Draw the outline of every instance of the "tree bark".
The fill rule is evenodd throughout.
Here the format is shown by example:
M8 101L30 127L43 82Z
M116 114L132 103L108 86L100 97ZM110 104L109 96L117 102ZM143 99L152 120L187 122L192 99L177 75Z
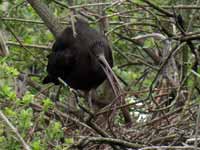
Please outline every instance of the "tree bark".
M45 24L55 37L58 37L62 31L63 29L61 25L62 24L59 24L58 20L54 17L52 13L49 9L46 4L41 1L37 0L27 0L27 1L32 7L41 18L44 22Z

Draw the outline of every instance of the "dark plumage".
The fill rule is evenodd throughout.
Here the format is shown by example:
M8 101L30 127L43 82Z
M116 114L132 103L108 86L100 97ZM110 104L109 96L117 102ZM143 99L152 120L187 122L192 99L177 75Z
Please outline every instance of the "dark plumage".
M89 90L93 88L97 88L106 78L106 75L101 67L97 57L104 55L109 65L112 67L113 65L112 53L108 43L105 37L94 29L90 28L88 24L84 21L79 19L75 24L75 28L77 33L76 37L73 36L73 32L71 27L67 27L61 35L54 44L52 49L53 51L48 57L48 62L47 69L48 75L43 81L43 83L47 83L52 82L57 85L59 84L58 77L62 79L71 87L75 89L85 90L83 91Z
M75 24L75 30L77 34L75 38L73 34L72 27L67 27L63 32L56 40L54 44L52 49L52 53L48 57L48 63L47 68L48 76L43 80L43 84L52 82L57 85L59 84L58 76L65 81L71 88L86 91L96 88L104 81L107 77L116 96L119 96L120 92L119 84L117 79L111 68L113 64L112 52L106 39L104 35L89 27L88 23L80 19L79 18ZM122 110L126 122L129 123L131 122L130 116L128 111L125 107ZM89 103L90 101L89 97L88 99Z

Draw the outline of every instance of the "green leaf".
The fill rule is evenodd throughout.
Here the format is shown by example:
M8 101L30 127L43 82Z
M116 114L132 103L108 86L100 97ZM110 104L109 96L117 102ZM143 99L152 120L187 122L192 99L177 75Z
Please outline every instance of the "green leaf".
M43 109L45 112L49 110L47 109L49 109L53 108L54 104L49 98L45 99L43 101Z
M55 121L51 121L49 126L46 131L47 135L50 140L52 140L55 139L53 140L59 139L64 136L64 134L62 130L62 126L60 122Z
M33 100L34 99L34 95L30 94L32 93L27 92L26 93L23 98L22 97L21 103L26 105L30 104Z
M22 131L24 131L28 129L32 126L32 121L31 121L33 117L33 110L30 108L26 109L24 109L20 112L18 116L19 118L19 126L21 130L22 128Z
M143 48L148 48L153 46L154 45L152 39L151 38L146 40L145 40Z
M13 117L17 116L17 113L11 108L6 107L5 110L5 114L8 116Z
M32 150L41 150L41 141L39 140L34 140L31 145L32 146Z
M13 100L11 101L16 100L16 94L14 90L13 92L13 90L10 86L6 85L2 85L4 86L0 87L1 88L0 92L0 96L4 97L9 100Z
M74 139L72 138L65 138L65 143L70 145L73 144L74 144Z

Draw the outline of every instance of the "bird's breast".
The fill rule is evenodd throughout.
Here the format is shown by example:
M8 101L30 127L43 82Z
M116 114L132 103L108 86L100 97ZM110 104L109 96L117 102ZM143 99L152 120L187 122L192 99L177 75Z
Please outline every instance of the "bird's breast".
M105 80L106 76L102 69L101 68L97 60L89 55L83 57L83 54L81 58L77 57L78 61L75 62L77 62L74 66L71 71L67 76L66 81L69 86L75 89L86 90L90 90L91 88L95 88ZM86 59L83 59L84 58Z

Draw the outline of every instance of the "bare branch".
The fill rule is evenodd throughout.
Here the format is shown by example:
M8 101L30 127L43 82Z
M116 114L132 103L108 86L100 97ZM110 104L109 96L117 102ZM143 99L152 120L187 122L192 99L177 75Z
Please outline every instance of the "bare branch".
M14 133L15 133L19 140L22 144L25 150L31 150L31 148L29 146L24 140L21 136L18 131L12 124L8 119L3 113L0 109L0 116L2 119L3 120L4 120L7 125L11 128Z
M0 56L5 56L9 55L9 51L4 38L2 33L0 30Z
M35 10L45 23L46 25L53 34L56 37L60 36L59 35L62 31L63 30L61 26L58 22L58 20L53 16L51 11L48 8L42 1L36 0L27 0L30 4Z

